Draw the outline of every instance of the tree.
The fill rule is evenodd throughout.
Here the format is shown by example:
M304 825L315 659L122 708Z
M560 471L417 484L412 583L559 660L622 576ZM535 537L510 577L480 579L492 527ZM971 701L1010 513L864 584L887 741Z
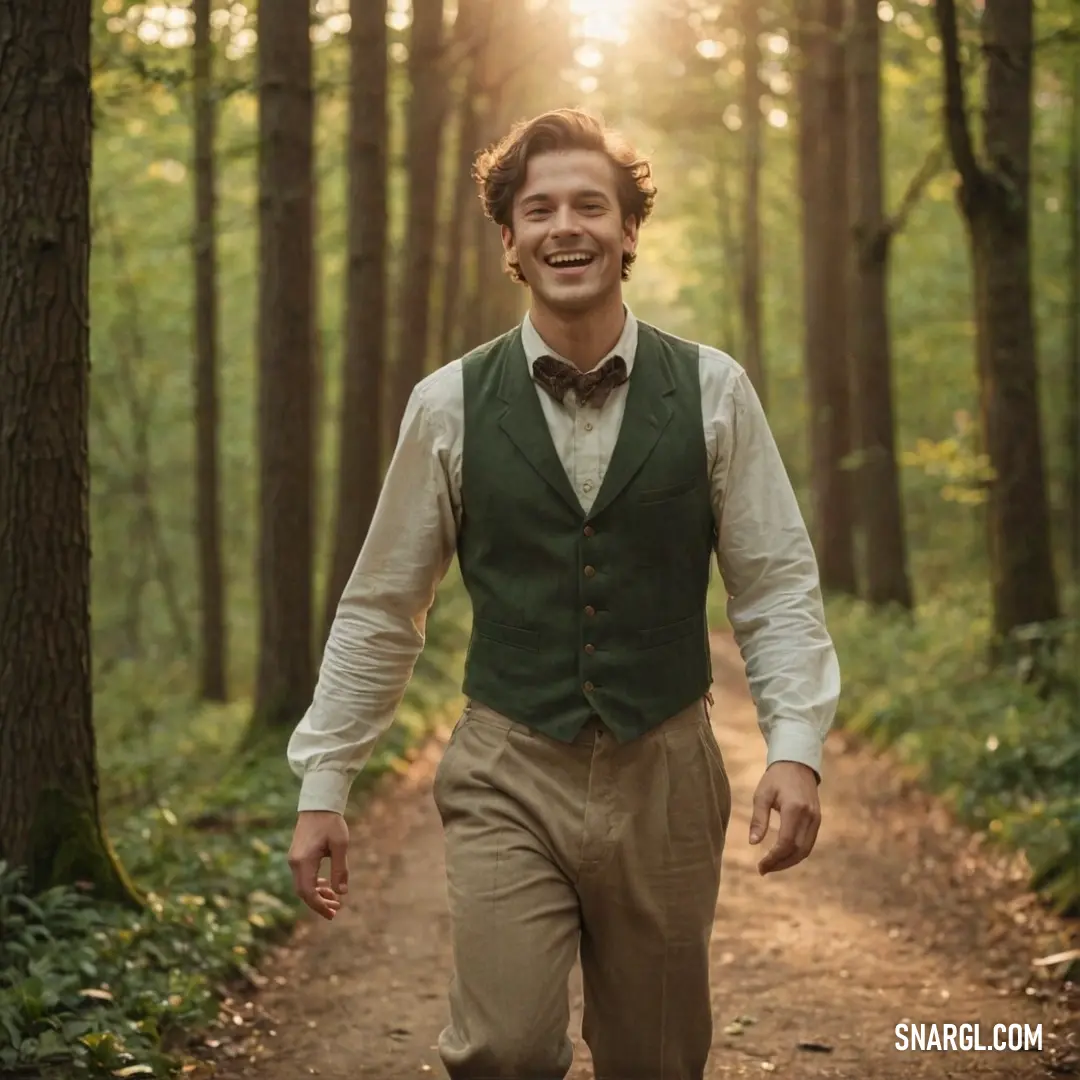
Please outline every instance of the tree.
M960 179L958 198L969 236L975 300L977 374L979 379L981 432L994 478L988 484L988 522L994 628L1000 642L1020 626L1055 620L1059 610L1052 555L1041 433L1037 361L1030 274L1030 177L1033 46L1032 0L987 0L980 21L985 70L983 125L984 159L977 157L967 117L955 0L939 0L936 10L941 35L944 72L944 127L952 159Z
M193 0L194 28L193 67L195 214L195 374L197 527L199 576L201 599L201 632L200 697L212 701L226 701L227 636L225 626L225 595L222 565L218 452L218 348L217 258L216 243L215 109L213 85L213 49L210 19L213 0Z
M350 94L348 260L345 281L345 344L338 469L337 522L324 614L324 631L328 630L369 527L381 486L381 400L385 362L386 312L388 117L386 0L371 0L354 11L350 32Z
M811 516L823 587L829 591L853 594L857 592L852 514L850 473L843 467L851 449L846 297L849 261L846 165L846 99L842 32L843 0L799 0L796 24L798 73L798 167L803 239L804 348L810 410L810 483L813 512Z
M443 53L444 0L413 0L408 68L411 87L407 124L407 172L408 200L404 263L398 294L398 334L394 360L392 407L390 417L390 442L394 440L412 390L426 372L434 269L439 166L446 109L447 84Z
M899 473L896 459L887 282L889 254L894 227L884 217L881 166L881 28L876 0L852 0L848 50L850 135L848 140L854 250L851 303L853 414L857 445L855 479L859 518L866 546L864 596L872 605L894 604L909 610L912 604Z
M1067 174L1069 233L1067 278L1069 299L1067 341L1067 394L1065 427L1066 449L1066 505L1069 563L1074 581L1080 585L1080 50L1075 50L1072 65L1072 80L1070 110L1069 159Z
M308 703L314 682L313 598L312 593L314 511L314 221L312 54L308 4L284 0L265 0L260 4L257 55L259 112L259 289L258 333L260 494L259 499L259 646L254 729L292 727Z
M0 279L0 858L26 869L30 890L86 881L104 898L133 902L138 899L115 858L100 823L91 684L88 483L89 281L91 130L89 0L8 0L0 8L0 188Z
M760 181L762 166L763 127L761 105L764 88L760 72L761 58L760 36L761 28L759 0L741 0L743 49L743 127L745 148L742 234L742 267L740 291L743 331L742 361L763 405L767 407L768 395L762 343Z

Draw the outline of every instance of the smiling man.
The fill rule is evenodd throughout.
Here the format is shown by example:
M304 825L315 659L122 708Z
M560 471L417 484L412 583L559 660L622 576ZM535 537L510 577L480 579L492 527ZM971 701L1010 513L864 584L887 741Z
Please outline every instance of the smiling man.
M522 323L423 380L412 394L371 528L333 623L313 701L291 740L288 759L303 785L290 859L299 895L325 918L334 918L347 887L345 804L354 777L390 723L418 656L434 591L456 554L475 613L463 687L467 702L435 777L434 799L444 825L454 967L440 1053L451 1080L561 1080L570 1069L568 977L580 949L585 995L583 1030L598 1080L702 1080L712 1040L709 945L731 812L731 790L709 717L711 671L706 606L711 560L717 559L765 741L765 766L754 800L749 842L759 844L778 810L779 838L760 862L761 874L788 869L806 858L817 839L822 748L839 698L839 667L824 621L815 558L796 500L755 391L739 364L717 349L681 339L635 318L621 296L655 197L650 165L584 112L561 109L519 125L477 160L476 174L486 212L501 230L507 271L529 290L531 306ZM315 877L328 854L332 880Z

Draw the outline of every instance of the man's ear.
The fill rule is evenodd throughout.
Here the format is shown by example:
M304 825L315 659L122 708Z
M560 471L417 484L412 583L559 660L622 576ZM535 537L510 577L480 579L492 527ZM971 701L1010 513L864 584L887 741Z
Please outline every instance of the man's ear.
M623 251L627 254L633 254L636 250L638 239L639 226L636 218L631 215L624 220L623 233Z
M512 229L507 225L500 225L500 234L505 253L509 256L512 261L517 261L516 250L516 246Z

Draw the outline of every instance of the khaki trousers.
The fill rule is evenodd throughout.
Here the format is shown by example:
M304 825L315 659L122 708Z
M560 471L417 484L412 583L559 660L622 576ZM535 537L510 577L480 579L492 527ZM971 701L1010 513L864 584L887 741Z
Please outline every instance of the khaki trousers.
M573 745L560 743L471 702L456 726L434 780L434 798L444 826L454 968L449 992L450 1022L439 1038L439 1053L451 1080L563 1080L572 1064L568 980L579 948L584 986L583 1037L593 1056L596 1080L702 1080L713 1037L708 952L720 881L722 854L731 811L731 787L702 701L630 744L621 746L599 722L590 723Z

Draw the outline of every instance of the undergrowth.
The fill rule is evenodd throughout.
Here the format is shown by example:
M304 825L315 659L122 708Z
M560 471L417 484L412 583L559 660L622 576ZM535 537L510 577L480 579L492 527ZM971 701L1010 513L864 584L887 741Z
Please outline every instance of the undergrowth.
M146 739L111 740L102 753L102 790L108 833L124 865L148 902L141 913L103 904L71 886L29 896L21 890L21 875L0 862L0 1074L30 1077L169 1077L195 1069L191 1041L215 1019L229 984L252 973L269 945L288 933L300 912L287 863L299 788L282 755L240 757L229 748L238 745L248 707L244 702L224 709L192 709L169 703L148 721L144 709L134 722L149 727ZM354 787L354 800L435 727L448 721L458 700L467 600L453 584L443 591L429 627L428 642L394 723ZM133 805L134 799L153 791L153 805Z
M839 652L843 689L837 723L881 747L888 747L915 772L924 787L940 796L961 822L1024 854L1031 869L1031 885L1056 912L1080 916L1080 691L1075 659L1080 653L1080 629L1074 620L1038 629L1048 644L1036 678L1021 666L992 666L988 661L990 616L981 594L953 589L925 601L914 617L876 614L860 602L831 601L828 622Z

